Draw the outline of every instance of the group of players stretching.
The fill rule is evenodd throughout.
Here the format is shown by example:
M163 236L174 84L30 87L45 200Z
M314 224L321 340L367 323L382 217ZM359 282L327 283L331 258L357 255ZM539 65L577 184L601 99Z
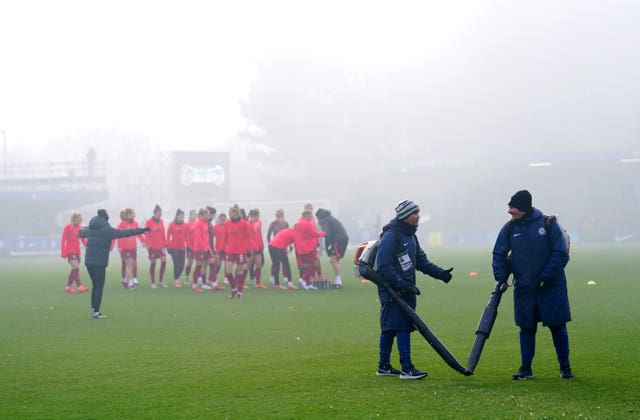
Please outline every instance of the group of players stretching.
M174 286L191 285L194 292L206 290L225 290L228 283L231 288L230 298L242 299L248 273L254 288L268 288L261 281L261 273L264 261L264 243L262 235L262 224L259 209L251 209L248 214L236 205L229 208L228 217L223 213L216 215L216 209L209 206L190 211L187 221L183 211L179 208L165 231L161 207L156 205L151 216L143 226L149 229L145 234L113 240L112 249L117 244L121 257L122 286L126 289L133 290L138 286L137 271L137 255L138 241L147 249L150 262L149 269L151 288L165 288L169 287L164 281L167 253L172 257ZM270 225L267 233L268 249L272 262L270 281L274 289L299 289L293 284L288 252L295 248L296 261L299 269L299 287L304 290L315 290L314 282L322 277L318 252L319 238L325 236L328 232L318 230L311 205L307 204L298 222L291 228L284 219L284 213L281 209L276 212L276 218ZM81 240L77 233L83 220L79 213L73 211L69 223L64 229L61 244L61 255L69 261L71 269L65 291L72 293L77 291L71 286L76 283L78 293L89 289L80 283L79 269ZM342 287L339 264L335 263L341 258L345 251L348 238L327 246L336 277L332 286L336 288ZM121 220L116 229L138 229L134 209L126 208L120 212ZM220 284L217 279L222 266L224 275ZM159 259L160 263L156 283L156 264ZM282 286L279 280L280 270L283 276Z

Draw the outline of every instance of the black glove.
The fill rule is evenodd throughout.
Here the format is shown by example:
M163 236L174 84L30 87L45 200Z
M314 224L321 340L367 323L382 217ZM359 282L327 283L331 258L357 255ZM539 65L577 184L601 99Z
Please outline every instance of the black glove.
M251 251L248 251L246 254L247 258L251 258L253 254Z
M148 227L144 227L146 228L143 228L143 232L145 233L150 231L152 229Z
M399 291L399 295L404 296L416 295L420 295L421 293L419 289L415 286L403 285L400 289Z
M453 267L446 270L444 270L440 279L446 283L447 283L452 279L452 275L451 272L453 271Z
M539 278L538 280L540 289L544 288L545 284L549 284L551 281L551 279L547 278Z

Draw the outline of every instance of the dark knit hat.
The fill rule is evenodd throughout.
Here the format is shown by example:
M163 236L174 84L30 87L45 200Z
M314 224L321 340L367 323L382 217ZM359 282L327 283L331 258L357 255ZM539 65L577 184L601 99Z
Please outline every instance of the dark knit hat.
M408 217L412 214L420 211L419 206L413 202L408 200L404 200L395 207L396 217L399 220L403 220Z
M107 211L104 209L99 209L97 212L98 217L100 217L106 220L107 222L109 219L109 217Z
M530 193L526 190L520 190L514 194L508 204L508 206L512 208L516 208L528 214L532 213L532 197Z

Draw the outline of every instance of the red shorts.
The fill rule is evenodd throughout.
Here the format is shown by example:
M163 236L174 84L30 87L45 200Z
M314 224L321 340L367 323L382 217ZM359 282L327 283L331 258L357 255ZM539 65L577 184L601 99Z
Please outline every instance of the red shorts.
M313 251L313 252L305 254L298 255L297 259L298 263L300 266L307 265L307 266L315 264L318 260L317 251Z
M70 262L75 260L76 261L80 262L80 254L67 254L67 261Z
M200 251L193 251L193 258L198 262L203 262L208 260L212 255L211 251L207 249L208 250Z
M150 259L156 259L161 258L161 257L166 255L164 248L157 249L153 248L154 249L148 249L149 260Z
M135 260L137 257L137 250L135 249L120 249L119 252L120 250L121 257L123 260L131 258Z
M245 254L235 254L225 253L224 261L232 263L243 264L247 262L247 259Z

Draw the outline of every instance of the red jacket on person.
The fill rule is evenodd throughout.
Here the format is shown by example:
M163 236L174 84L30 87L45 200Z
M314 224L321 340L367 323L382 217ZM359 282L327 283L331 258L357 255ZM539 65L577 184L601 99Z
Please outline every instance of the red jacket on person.
M61 239L61 257L66 258L70 254L75 254L80 255L80 241L86 248L86 238L79 238L78 231L83 227L79 224L74 226L73 224L69 223L64 227Z
M189 250L193 248L193 229L195 225L195 222L190 222L186 221L188 222L184 222L185 227L186 241L186 246Z
M162 219L160 219L156 222L152 217L145 222L145 228L151 229L145 235L145 239L146 245L148 249L162 249L167 245L166 241L164 224Z
M142 244L146 243L143 235L134 235L136 236L122 237L117 239L118 247L119 250L133 250L137 249L137 242L136 237ZM130 222L123 220L117 225L116 229L135 229L139 227L137 221ZM113 249L113 242L112 247Z
M286 228L279 231L268 244L271 247L279 249L285 249L295 242L295 231L290 228Z
M325 236L325 232L321 231L317 231L313 223L306 219L301 217L294 227L295 237L295 246L297 254L301 255L308 254L314 251L318 243L318 238Z
M202 252L207 250L211 250L209 242L209 225L207 221L200 219L198 219L193 226L192 231L192 244L191 244L193 252Z
M216 224L213 226L213 230L215 239L215 251L218 253L224 251L225 245L226 225Z
M264 241L262 235L262 220L258 220L255 222L250 222L254 234L253 237L253 250L255 251L264 250Z
M181 223L177 223L172 221L169 225L167 229L167 245L169 248L176 249L184 250L187 245L187 231L189 227L186 222Z
M240 218L239 220L228 219L225 225L225 230L224 251L228 254L245 254L249 251L253 251L251 243L252 233L252 229L249 223L245 220Z

